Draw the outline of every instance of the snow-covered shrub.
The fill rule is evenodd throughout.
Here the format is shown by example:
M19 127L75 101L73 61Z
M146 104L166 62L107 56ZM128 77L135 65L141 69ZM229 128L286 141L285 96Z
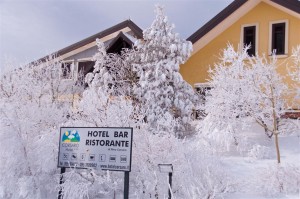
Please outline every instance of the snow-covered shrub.
M63 176L63 184L55 186L58 188L55 190L61 190L61 194L64 199L74 199L95 198L101 198L105 197L110 194L115 190L117 190L123 176L120 172L101 171L86 169L82 169L70 168Z
M219 124L218 121L213 121L208 114L203 120L198 122L197 127L198 133L197 138L203 142L204 142L206 146L210 150L206 153L218 153L227 152L233 150L237 151L242 153L248 150L248 141L246 136L241 133L243 127L237 125L233 126L229 124L224 124L226 123L221 124L222 122L221 120Z
M43 193L49 191L48 187L54 187L55 183L54 174L58 172L55 164L52 163L56 161L53 154L57 155L57 138L54 143L52 142L54 137L48 133L61 123L67 120L67 116L71 111L73 101L63 102L59 101L59 96L65 94L71 94L79 91L83 88L75 83L77 81L73 81L67 86L63 84L59 74L61 74L61 63L56 59L51 57L43 62L33 63L3 74L0 78L0 129L1 127L0 140L1 151L0 156L0 186L2 189L2 194L0 197L7 198L39 198L44 197ZM45 151L47 144L56 146L49 151ZM45 147L43 144L39 145L42 141L49 139ZM47 165L46 158L51 162Z
M288 136L296 135L300 136L300 120L298 119L282 119L279 124L279 129L281 133L281 135Z
M24 176L18 179L17 187L19 188L19 197L22 198L29 198L35 195L37 193L33 193L36 191L36 186L35 181L32 176Z
M294 96L294 101L290 102L292 103L292 106L290 106L294 109L299 109L300 107L300 44L292 49L292 53L291 57L292 59L292 64L287 65L288 70L290 78L293 80L292 86L293 88L291 95Z
M257 189L267 195L271 196L290 195L299 194L300 190L300 168L296 165L289 164L286 164L282 165L273 165L268 167L270 168L264 168L261 172L260 170L261 175L260 176L259 181L257 184Z
M250 157L256 159L269 159L271 156L271 151L270 147L264 146L257 144L256 143L248 153L248 157Z
M150 134L145 131L138 131L134 136L135 138L133 152L134 161L132 173L135 178L131 180L134 185L134 192L137 198L166 198L167 196L168 184L167 173L160 173L158 169L158 164L165 163L173 164L173 174L172 195L176 198L212 198L220 198L225 194L234 190L234 180L230 179L226 171L222 168L222 164L220 160L213 156L205 154L203 147L198 145L199 141L189 140L184 140L178 139L171 134L169 135L159 134L161 135Z
M177 170L175 165L180 159L180 154L177 153L177 157L175 151L179 152L178 144L179 146L179 140L172 135L167 136L165 135L157 135L147 132L145 128L135 131L133 142L133 157L132 174L131 183L133 184L134 188L133 192L137 198L163 198L162 192L165 191L160 188L167 182L161 182L160 175L168 175L159 173L158 164L165 163L172 163Z
M300 45L296 46L298 47L293 48L292 53L292 57L291 55L293 62L293 64L288 67L289 73L291 77L295 82L299 83L300 81Z
M235 187L236 183L234 179L231 179L226 170L223 168L222 163L219 158L209 155L201 154L201 150L194 150L192 151L188 149L185 160L186 162L182 171L181 171L184 179L180 179L185 183L182 184L183 188L184 197L178 197L181 198L189 198L193 199L204 198L210 199L217 198L221 198L227 193L235 191Z

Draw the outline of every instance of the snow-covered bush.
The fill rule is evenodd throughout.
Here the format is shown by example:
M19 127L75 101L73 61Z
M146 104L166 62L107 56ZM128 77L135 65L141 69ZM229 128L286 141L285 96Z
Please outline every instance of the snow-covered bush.
M281 119L279 125L279 129L281 133L281 135L286 136L296 135L300 135L300 123L299 119Z
M185 159L186 162L182 171L183 176L181 177L185 179L179 179L183 182L183 189L184 197L177 197L180 198L191 198L195 199L200 198L207 198L211 199L216 198L221 198L227 193L235 191L236 183L235 179L231 179L226 170L223 166L218 156L213 156L201 153L202 150L193 148L190 148L190 150L186 150Z
M165 163L173 164L173 174L172 195L176 198L220 198L226 193L233 191L235 186L234 180L230 179L226 171L222 168L222 164L218 158L203 153L203 147L198 145L198 141L177 139L174 135L150 134L145 131L136 131L133 152L134 161L132 175L136 177L131 181L134 185L134 192L137 198L163 198L167 197L168 184L167 173L160 173L158 169L158 164Z
M294 48L293 47L292 53L292 57L291 55L293 62L293 64L288 67L290 76L291 76L294 81L299 83L300 81L300 45L298 46Z
M58 171L53 163L56 159L52 156L44 156L49 153L45 151L45 146L39 145L44 138L50 142L45 145L52 143L56 148L57 144L52 142L54 137L48 134L49 130L53 129L61 123L67 120L67 116L71 111L73 101L63 102L59 101L59 96L63 94L70 94L80 91L81 87L75 81L69 84L67 88L63 84L60 77L61 71L61 63L54 58L51 57L43 62L33 63L6 73L0 77L0 125L1 129L0 140L1 153L0 154L0 184L2 191L0 197L7 198L39 198L44 197L43 193L55 184L53 175ZM48 152L57 154L57 149ZM47 157L50 163L46 164Z
M292 61L292 64L290 64L287 66L288 70L290 76L293 81L293 83L292 85L295 92L292 92L291 95L294 96L294 108L299 109L300 107L300 45L296 46L298 47L293 48L291 57Z
M207 152L217 153L219 152L230 151L232 147L233 146L238 147L238 146L243 144L244 140L242 136L241 135L236 133L234 128L230 125L224 126L224 128L220 129L215 127L216 124L211 124L210 120L210 116L208 115L207 117L202 120L204 121L199 121L197 129L198 131L198 139L203 141L207 144L204 145L211 147L211 150Z
M258 188L257 186L258 191L260 191L264 193L269 196L276 196L294 194L299 194L300 190L300 169L298 166L289 164L285 164L281 165L273 165L268 167L270 168L264 168L261 172L260 170L261 176L260 174L259 182L257 182Z
M269 147L263 146L258 144L254 144L256 145L253 145L252 149L248 151L248 157L250 157L256 159L267 159L271 157L271 151Z

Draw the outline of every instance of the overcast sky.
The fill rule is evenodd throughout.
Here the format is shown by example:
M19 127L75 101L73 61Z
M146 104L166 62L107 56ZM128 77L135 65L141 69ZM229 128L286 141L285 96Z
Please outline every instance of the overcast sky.
M166 13L170 21L175 24L176 30L182 38L186 39L188 37L234 0L0 0L0 69L4 67L5 60L12 61L17 64L30 62L61 49L123 21L130 18L136 24L143 29L149 27L154 18L154 5L158 3L164 5Z

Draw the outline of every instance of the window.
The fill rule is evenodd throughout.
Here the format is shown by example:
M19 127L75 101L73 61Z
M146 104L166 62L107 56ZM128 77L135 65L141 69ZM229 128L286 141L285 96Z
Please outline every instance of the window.
M81 75L85 76L88 73L93 72L95 63L94 61L82 61L78 63L78 72L79 76Z
M85 83L85 77L88 73L93 72L95 63L94 61L84 61L80 60L82 61L78 62L77 69L78 70L77 75L77 82L75 82L79 85L80 83L80 85L84 85L86 88L88 85L89 84Z
M272 51L274 51L275 49L276 54L284 54L285 50L285 23L279 23L277 24L272 24Z
M72 79L72 64L73 66L72 62L64 62L63 64L62 62L61 73L61 78L64 79Z
M242 42L244 46L250 46L250 50L249 48L247 52L249 55L250 56L255 56L257 51L258 43L258 24L247 24L249 25L244 25L242 26L241 35L241 44Z
M255 56L255 31L256 27L255 26L252 26L248 27L244 27L244 45L249 45L251 46L249 50L248 48L248 51L247 51L250 56Z
M277 55L287 55L288 53L288 22L286 21L278 21L276 22L271 22L270 25L270 54L274 53L273 52Z

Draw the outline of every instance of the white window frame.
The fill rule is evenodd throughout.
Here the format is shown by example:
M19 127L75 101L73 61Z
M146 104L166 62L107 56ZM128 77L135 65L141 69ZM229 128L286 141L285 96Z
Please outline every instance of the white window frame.
M93 58L91 57L86 57L88 58L82 58L76 60L79 62L92 61L93 61Z
M202 89L210 87L208 88L212 88L211 84L207 82L205 83L195 83L194 85L194 89L197 90L197 88L202 88Z
M93 58L91 57L86 57L88 58L75 59L63 60L62 63L71 63L71 78L64 78L61 73L60 76L63 81L64 80L68 81L69 80L77 80L78 78L78 67L80 62L91 61L93 61Z
M288 57L288 42L289 26L289 22L286 18L285 20L281 20L273 21L269 22L269 55L272 56L272 39L273 41L272 34L273 36L272 31L272 25L275 24L281 23L285 23L285 45L284 54L282 55L276 55L277 58L284 58Z
M199 88L212 87L210 83L206 82L207 83L195 83L194 86L195 90L197 88Z
M244 46L244 28L246 27L250 27L254 26L256 27L255 30L255 56L259 55L258 54L259 37L259 23L252 23L250 24L244 24L241 26L240 39L240 45L241 43L243 48Z

